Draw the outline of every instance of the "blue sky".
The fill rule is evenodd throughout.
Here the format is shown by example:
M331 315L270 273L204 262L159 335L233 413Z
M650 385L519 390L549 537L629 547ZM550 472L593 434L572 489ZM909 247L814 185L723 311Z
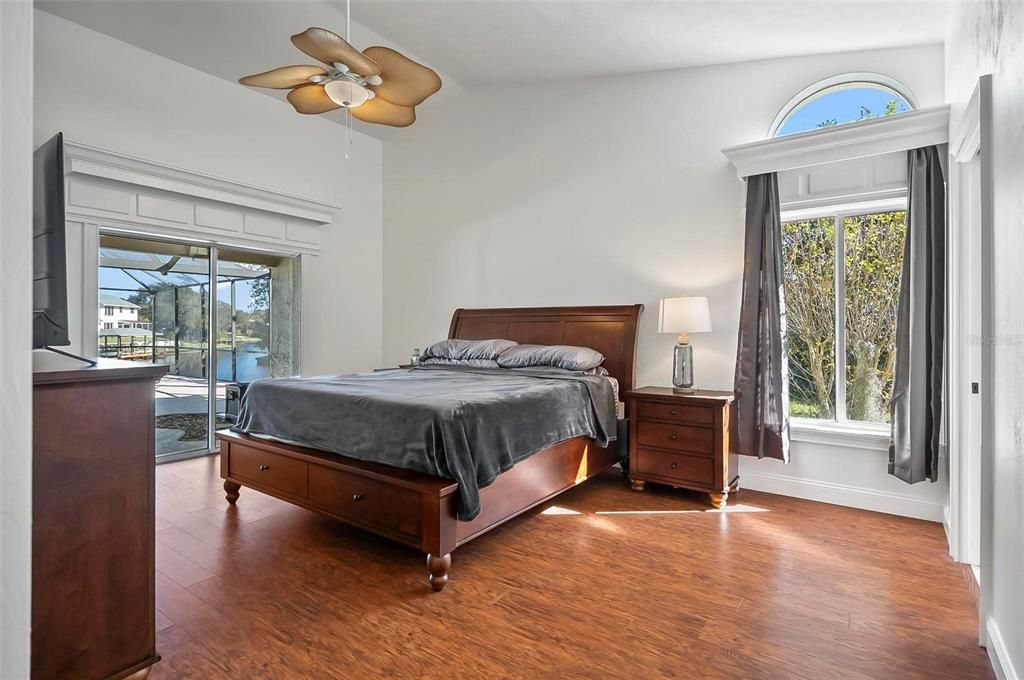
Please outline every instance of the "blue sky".
M905 100L890 92L868 87L837 90L824 95L799 108L780 129L777 134L782 135L816 129L821 122L832 119L837 120L840 124L859 120L862 106L866 107L879 116L889 100L896 98L900 103L900 112L911 110Z
M133 291L142 290L141 285L121 270L102 266L99 270L99 287L102 294L108 294L125 299L134 293L112 289L129 289ZM236 303L239 309L245 311L251 311L252 298L249 293L251 285L239 282L236 286ZM220 296L224 302L229 301L230 292L227 284L221 284L220 289ZM196 276L197 281L205 278ZM169 280L170 283L176 283L176 280ZM172 273L171 277L176 278ZM156 276L160 276L157 272Z

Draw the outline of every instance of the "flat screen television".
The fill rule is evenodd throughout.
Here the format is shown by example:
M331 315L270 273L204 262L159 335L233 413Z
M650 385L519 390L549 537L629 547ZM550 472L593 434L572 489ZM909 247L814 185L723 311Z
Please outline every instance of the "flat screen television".
M33 219L33 349L69 345L66 256L64 166L62 133L59 133L34 151Z

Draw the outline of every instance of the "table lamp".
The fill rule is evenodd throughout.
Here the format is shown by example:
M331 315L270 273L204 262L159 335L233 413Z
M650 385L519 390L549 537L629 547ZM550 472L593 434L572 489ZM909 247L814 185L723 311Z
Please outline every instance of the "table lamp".
M659 332L678 334L678 342L674 348L672 381L674 389L679 392L694 392L693 367L693 351L688 339L688 333L711 332L711 327L708 301L707 297L675 297L661 299L659 313Z

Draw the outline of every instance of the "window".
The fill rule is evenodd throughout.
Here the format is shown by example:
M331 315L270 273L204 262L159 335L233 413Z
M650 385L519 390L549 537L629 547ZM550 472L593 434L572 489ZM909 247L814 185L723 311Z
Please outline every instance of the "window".
M104 312L103 312L105 316L112 316L114 312L113 310L113 306L112 306L106 305L108 306L104 306Z
M883 423L888 422L895 354L895 333L906 218L904 206L893 205L879 212L845 212L838 210L783 222L783 245L785 304L789 358L789 390L791 415L796 418Z
M837 76L815 84L795 96L780 113L770 131L770 136L782 136L908 112L915 108L913 97L905 87L890 78L876 74L860 73Z

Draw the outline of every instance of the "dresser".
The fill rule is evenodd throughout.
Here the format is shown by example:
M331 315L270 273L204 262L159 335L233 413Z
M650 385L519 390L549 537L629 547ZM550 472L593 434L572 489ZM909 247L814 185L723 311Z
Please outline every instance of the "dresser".
M648 482L668 485L707 493L712 506L717 509L725 506L730 492L738 487L737 457L729 448L730 417L734 396L732 392L711 391L677 392L671 388L645 387L626 393L630 423L630 451L629 474L633 490L643 491Z
M101 359L97 367L34 372L33 409L32 605L31 676L35 680L62 679L97 680L146 676L149 666L159 660L155 646L155 515L154 384L168 369L164 366Z

